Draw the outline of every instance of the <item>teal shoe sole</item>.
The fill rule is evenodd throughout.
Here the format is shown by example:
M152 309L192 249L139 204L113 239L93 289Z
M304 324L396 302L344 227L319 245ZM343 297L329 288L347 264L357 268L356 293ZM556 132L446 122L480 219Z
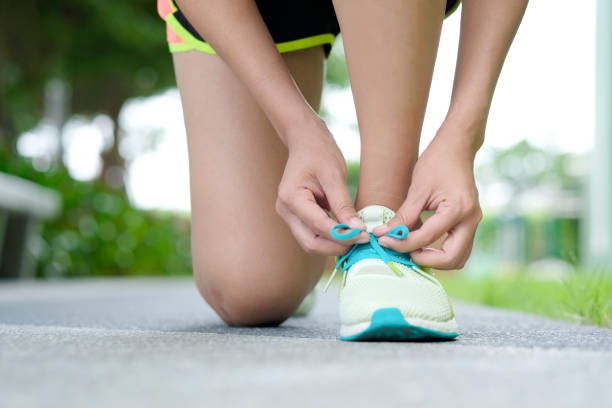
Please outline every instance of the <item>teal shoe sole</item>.
M408 341L441 340L451 340L458 336L458 333L445 333L409 324L405 319L399 309L395 308L385 308L374 311L369 327L360 333L349 336L340 336L340 339L346 341Z

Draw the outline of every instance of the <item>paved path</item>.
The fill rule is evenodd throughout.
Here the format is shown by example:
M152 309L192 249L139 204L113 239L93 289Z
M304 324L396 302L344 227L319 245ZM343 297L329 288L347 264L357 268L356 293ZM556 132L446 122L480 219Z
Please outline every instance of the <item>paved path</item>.
M326 407L331 406L436 407L549 407L612 406L612 330L575 325L521 314L463 304L455 305L462 334L457 341L436 343L347 343L336 340L338 324L335 290L318 298L317 306L308 318L293 318L278 328L230 328L224 325L200 299L190 281L181 279L129 279L40 283L0 284L0 407L188 407L241 406Z

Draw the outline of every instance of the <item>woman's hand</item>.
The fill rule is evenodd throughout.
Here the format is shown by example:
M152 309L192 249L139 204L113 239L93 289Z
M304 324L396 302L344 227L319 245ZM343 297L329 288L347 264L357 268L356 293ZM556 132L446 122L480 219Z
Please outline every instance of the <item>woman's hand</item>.
M318 119L292 129L286 137L289 152L289 156L279 188L276 210L287 223L296 239L307 253L318 254L337 255L343 253L356 242L368 242L369 236L364 232L352 240L338 241L332 239L330 234L331 228L338 223L331 219L328 212L332 211L339 222L355 228L366 228L358 217L348 191L346 181L346 163L331 134L322 120Z
M481 140L481 135L473 135L474 131L484 133L484 130L466 131L458 127L446 124L440 128L435 138L417 161L413 173L412 182L405 201L391 221L385 226L379 227L373 231L375 235L381 236L397 225L406 225L412 229L405 240L399 240L389 237L381 237L379 241L381 245L403 253L410 252L413 260L420 265L442 269L454 269L463 267L471 252L475 231L482 217L473 170L475 148L468 141ZM423 210L435 210L435 214L429 218L419 227L420 215ZM427 247L445 235L447 234L440 250Z

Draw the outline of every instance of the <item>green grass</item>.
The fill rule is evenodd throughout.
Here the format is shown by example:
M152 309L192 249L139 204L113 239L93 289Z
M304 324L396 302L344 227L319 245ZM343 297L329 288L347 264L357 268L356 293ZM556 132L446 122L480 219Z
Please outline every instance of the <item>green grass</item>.
M612 328L612 274L590 273L577 271L570 276L561 280L546 280L536 279L524 273L517 273L474 279L459 275L451 275L437 274L439 279L451 297L459 299L497 307L511 309L580 323Z

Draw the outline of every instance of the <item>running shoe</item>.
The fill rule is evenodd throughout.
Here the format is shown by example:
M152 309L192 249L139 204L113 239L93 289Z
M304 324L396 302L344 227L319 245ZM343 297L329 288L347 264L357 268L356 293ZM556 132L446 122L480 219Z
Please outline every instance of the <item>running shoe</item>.
M340 257L327 287L339 269L342 274L339 297L341 326L339 339L350 341L368 340L381 341L392 341L450 339L458 336L456 323L452 306L446 293L441 285L435 278L412 261L409 255L381 247L378 243L378 238L371 232L375 227L387 223L394 215L393 211L383 206L368 206L357 213L365 224L370 235L370 242L362 244L355 244L344 256ZM352 229L346 225L338 224L332 230L332 237L340 240L349 239L359 234L362 230ZM409 232L407 226L398 226L386 234L398 239L405 239Z
M314 288L303 300L296 310L293 314L294 317L303 317L309 314L314 306L316 299L316 293Z

